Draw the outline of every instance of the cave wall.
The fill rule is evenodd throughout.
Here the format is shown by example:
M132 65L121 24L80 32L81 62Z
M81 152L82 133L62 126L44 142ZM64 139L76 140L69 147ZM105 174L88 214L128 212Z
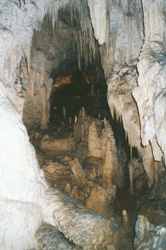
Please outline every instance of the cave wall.
M154 161L161 161L163 152L165 156L165 141L164 143L165 134L165 69L165 1L108 1L105 11L107 14L107 21L105 23L106 34L104 39L101 32L102 38L98 37L99 29L97 23L97 15L99 3L89 0L90 11L96 37L101 44L105 41L107 54L101 52L103 56L103 65L107 79L108 87L108 103L113 115L114 111L118 117L121 117L131 146L136 146L143 157L146 166L154 157ZM146 171L150 173L150 165ZM135 67L136 73L133 73L133 67Z
M124 122L126 131L132 146L140 145L140 136L143 146L150 145L152 148L155 160L160 161L163 153L165 154L166 147L164 142L165 134L165 96L164 92L165 86L165 77L164 73L165 57L165 4L164 0L157 1L153 0L133 1L126 0L124 1L116 0L104 1L103 6L98 0L78 1L43 1L10 1L3 0L0 4L0 8L2 11L1 34L0 38L1 46L0 50L1 58L0 66L1 82L5 87L9 97L15 105L23 117L26 124L31 123L39 124L41 112L41 100L39 100L41 92L38 86L45 85L48 90L46 94L46 104L47 120L49 117L49 98L52 81L49 76L50 64L42 51L32 52L31 47L34 30L42 31L42 23L46 14L51 17L50 22L54 31L54 25L58 18L58 11L60 8L67 9L70 3L72 13L69 19L73 20L74 13L79 13L80 27L79 31L74 36L77 47L78 64L80 68L82 55L88 61L95 53L95 40L93 37L93 32L99 44L103 66L108 85L108 101L111 110L115 110ZM114 80L124 67L123 73L125 80L122 76L118 84L125 82L128 86L122 90L124 95L130 90L130 103L126 107L126 98L119 98L118 94L115 103L110 97L115 89ZM133 66L138 74L133 76L129 72L133 70ZM87 41L88 46L88 50L85 49L82 40ZM40 60L40 64L35 68L33 61ZM130 77L126 78L125 71L126 64L129 69L126 74ZM138 135L133 139L134 130L136 130ZM36 87L38 98L34 97ZM121 111L117 106L120 102ZM75 23L71 21L73 29ZM89 18L87 12L91 13ZM33 106L30 104L32 99ZM34 108L37 108L34 114ZM89 7L88 12L87 3ZM89 27L92 25L93 29Z
M149 187L152 183L151 165L148 165L152 158L151 147L156 161L161 160L162 151L166 157L166 147L165 143L166 133L166 106L165 91L166 87L165 64L165 12L166 8L164 0L123 1L119 0L104 1L103 8L100 15L101 6L98 0L88 0L93 28L90 28L90 19L86 19L84 15L88 9L86 1L70 0L57 1L33 0L17 1L1 0L0 5L1 16L0 33L0 116L1 120L0 127L0 146L1 150L0 159L1 192L0 209L0 226L1 230L0 249L14 249L21 250L34 247L35 243L34 235L42 220L58 227L66 236L86 249L93 243L97 245L100 233L99 228L102 228L102 240L112 226L109 221L105 222L98 216L90 214L91 222L85 220L84 211L78 213L78 208L74 210L74 206L66 205L69 201L64 201L61 196L50 191L38 164L34 149L30 143L26 129L22 121L22 116L27 123L34 123L33 106L40 112L42 107L47 119L49 114L46 114L47 95L44 89L48 89L48 97L51 85L50 72L50 63L41 50L32 52L31 47L34 30L42 31L42 25L45 15L51 16L52 28L57 20L59 7L67 8L69 2L73 9L78 11L82 33L78 32L75 36L77 48L78 64L81 68L81 56L86 54L85 58L88 62L96 51L93 29L100 46L102 61L108 86L108 103L113 114L114 110L122 118L131 146L137 146L140 152L141 143L146 147L143 156L144 162L149 166L146 170L149 177ZM42 94L45 98L46 102L41 105L41 90L42 86ZM84 48L81 38L88 40L86 48ZM86 237L79 239L78 231L86 235ZM92 233L88 238L87 231ZM97 20L101 16L101 23ZM88 224L90 228L86 229Z

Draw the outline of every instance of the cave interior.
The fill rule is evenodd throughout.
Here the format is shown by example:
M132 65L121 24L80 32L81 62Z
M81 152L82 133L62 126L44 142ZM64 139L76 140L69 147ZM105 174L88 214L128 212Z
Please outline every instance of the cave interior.
M95 36L89 10L83 0L79 10L72 5L59 8L55 23L52 17L46 14L38 30L33 30L29 62L23 57L17 67L17 78L15 82L15 89L21 88L19 93L24 99L22 117L31 142L35 148L37 157L40 167L44 172L46 180L53 189L59 190L70 198L75 199L78 203L91 209L108 219L113 216L119 228L116 250L135 249L138 244L135 239L135 223L139 215L148 218L150 224L166 226L166 197L165 193L166 183L166 176L164 160L157 161L152 157L144 157L149 151L144 152L144 147L140 144L141 136L139 131L139 140L135 143L131 142L130 125L126 128L123 116L109 105L108 82L110 76L106 70L108 65L104 60L108 52L105 44L101 46ZM118 88L112 93L111 97L116 99L118 95L125 99L133 99L127 111L132 107L137 113L135 120L138 126L138 108L133 96L122 97L129 90L126 81L129 72L119 68L116 72L120 83ZM145 163L150 169L150 174L146 168ZM80 249L73 245L73 249ZM133 132L137 136L137 130ZM109 247L104 249L114 249ZM126 63L124 67L128 67Z

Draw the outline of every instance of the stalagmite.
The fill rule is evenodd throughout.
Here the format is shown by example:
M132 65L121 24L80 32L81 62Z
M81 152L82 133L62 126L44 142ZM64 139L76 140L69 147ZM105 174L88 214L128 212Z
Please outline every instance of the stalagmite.
M128 214L126 210L123 210L122 212L123 224L126 228L128 225Z
M116 165L115 167L114 162L112 151L112 144L110 138L107 139L106 147L106 151L105 162L103 168L103 185L104 187L108 187L113 185L113 180L115 173L116 169Z
M78 65L80 69L92 62L99 51L105 76L107 76L108 92L108 103L113 116L116 112L117 119L122 119L126 135L129 141L130 146L136 146L141 156L142 150L144 167L149 179L149 187L151 187L157 179L157 161L161 161L164 155L166 163L166 73L166 41L165 37L166 31L165 25L166 7L164 0L137 0L133 1L127 0L123 1L119 0L102 1L98 0L39 0L28 1L22 0L16 1L0 0L1 15L0 32L0 122L0 230L0 249L7 250L23 250L36 247L34 235L42 220L55 226L68 238L84 249L104 249L108 242L113 245L113 235L116 230L111 222L84 208L58 192L51 190L46 182L37 162L34 149L31 144L21 118L17 111L29 120L31 125L39 126L41 113L41 128L46 130L49 117L49 89L45 73L50 75L53 68L58 71L63 63L63 54L60 60L60 66L56 67L55 59L50 63L52 50L44 52L39 45L35 51L38 64L36 68L32 64L30 56L36 37L32 37L36 31L41 33L45 23L45 19L48 15L55 35L55 28L62 9L69 14L64 17L65 25L69 25L74 31L72 35L74 45L77 49ZM105 158L103 181L109 188L114 182L119 185L122 171L118 165L116 150L109 128L105 130L102 140L98 136L94 123L90 128L89 143L92 155ZM28 79L24 97L20 90L21 86L16 84L18 66L24 56L27 60L27 70L24 66L24 76ZM79 135L86 139L90 122L86 120ZM133 169L131 164L130 170L131 190L133 185ZM156 235L166 230L161 228L161 232L157 228ZM162 236L161 244L165 245ZM78 119L75 115L75 124ZM95 49L100 45L100 50ZM111 147L111 152L107 150ZM110 171L110 161L112 171ZM32 105L28 104L32 101ZM24 102L27 93L27 98Z
M130 182L130 192L133 196L134 192L134 171L132 162L130 162L129 167Z
M98 135L97 129L94 121L90 126L89 129L88 145L89 149L89 154L90 156L101 157L101 140Z
M78 119L76 115L75 114L74 121L76 124Z
M119 187L121 187L121 186L123 182L123 177L122 170L119 164L117 154L117 150L115 140L112 129L108 121L107 122L105 118L104 121L104 125L105 127L102 132L101 140L101 144L102 156L105 160L105 162L103 168L103 184L104 182L106 186L109 187L109 184L107 183L111 183L111 185L115 185Z
M82 134L81 132L82 136L82 141L84 141L85 137L85 132L84 123L83 125L82 123L81 128Z
M63 119L66 120L66 110L64 106L63 109Z
M85 108L83 106L82 108L82 112L81 116L84 121L86 118Z
M48 127L47 123L48 123L47 113L46 104L46 88L43 84L41 87L41 129L47 129Z

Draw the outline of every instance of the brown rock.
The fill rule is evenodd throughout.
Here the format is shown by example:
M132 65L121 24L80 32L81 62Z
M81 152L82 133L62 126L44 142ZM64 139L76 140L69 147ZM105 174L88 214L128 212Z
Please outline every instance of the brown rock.
M71 187L69 183L67 183L65 187L65 193L66 191L69 195L71 192Z
M90 126L89 131L88 143L89 149L89 155L92 156L97 157L101 157L102 154L101 149L101 140L98 135L97 129L94 121Z
M71 169L74 175L76 180L77 186L81 187L85 185L85 174L77 158L73 159L75 160L69 162Z
M61 152L72 151L73 149L73 147L74 143L73 138L57 139L50 138L48 137L44 137L41 142L41 150L45 152L50 151L48 152L53 152L53 151L58 153Z
M101 187L97 185L92 189L92 191L90 197L88 198L86 202L86 206L99 213L104 214L106 213L108 204L109 204L108 194L107 190L102 187Z

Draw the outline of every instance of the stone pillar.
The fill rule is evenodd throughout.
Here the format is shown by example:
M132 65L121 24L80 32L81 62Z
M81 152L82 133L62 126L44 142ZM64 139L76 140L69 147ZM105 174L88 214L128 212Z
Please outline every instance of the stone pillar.
M105 162L103 168L103 186L109 188L109 186L112 186L112 179L115 169L114 169L115 167L113 162L112 147L111 141L109 137L107 140L106 147L106 151Z
M42 85L41 88L41 92L40 90L41 94L41 129L46 129L49 127L47 126L48 120L47 116L46 103L46 89L45 85Z

